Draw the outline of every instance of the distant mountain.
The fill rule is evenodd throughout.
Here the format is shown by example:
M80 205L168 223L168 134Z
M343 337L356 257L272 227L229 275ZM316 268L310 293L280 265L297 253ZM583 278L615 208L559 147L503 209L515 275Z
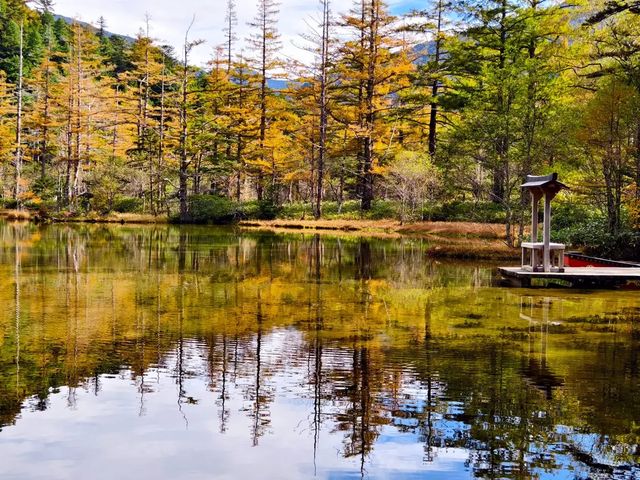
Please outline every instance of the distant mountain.
M68 17L60 15L54 14L54 18L59 19L70 25L76 23L94 32L98 32L99 29L95 26L89 23L81 21ZM110 38L116 36L124 39L129 43L135 42L135 38L125 35L115 33L111 32L105 30L105 36Z
M415 64L419 66L425 64L435 56L436 45L434 41L428 41L430 42L421 43L414 46L413 49L416 55ZM269 79L267 83L269 88L276 91L286 90L290 85L291 81L280 79Z
M267 84L270 89L278 91L279 90L284 90L288 88L290 82L288 80L276 79L267 79Z
M422 43L415 46L414 50L418 55L415 61L416 65L424 65L435 53L435 42L431 41L430 42ZM277 91L285 90L289 87L291 82L289 80L279 79L268 79L267 84L270 89ZM55 19L60 19L70 25L74 23L77 23L90 30L95 32L99 31L97 27L89 23L76 20L72 18L60 15L54 15ZM122 38L129 43L135 43L135 38L126 35L105 31L105 36L110 37L117 36Z
M418 65L423 65L435 56L436 50L436 44L433 40L425 43L418 44L413 47L414 52L418 55L416 58L415 63Z
M76 20L72 18L61 15L54 15L55 19L60 19L69 25L76 23L94 32L98 31L97 27L89 23ZM268 87L274 90L279 91L287 89L290 82L286 80L278 79L267 79ZM121 37L129 43L134 43L136 38L116 33L110 32L105 30L105 35L110 38L116 36Z

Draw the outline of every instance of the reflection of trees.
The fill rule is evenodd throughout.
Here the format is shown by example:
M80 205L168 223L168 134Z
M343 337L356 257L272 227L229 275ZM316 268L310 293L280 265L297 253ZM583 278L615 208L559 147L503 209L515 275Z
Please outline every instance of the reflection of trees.
M320 431L322 427L323 403L323 370L322 359L323 351L322 342L320 334L322 320L320 314L316 318L316 333L313 345L313 374L311 375L313 386L313 419L312 423L313 433L313 450L314 474L318 473L315 471L316 465L317 452L319 445Z
M177 308L178 318L178 328L176 366L176 381L178 389L178 398L177 400L178 408L183 416L186 424L188 427L188 420L182 409L182 404L187 392L184 390L184 358L185 354L184 321L185 282L184 275L185 254L186 250L183 239L184 235L181 235L178 250L179 261L178 274Z
M323 386L323 370L322 360L323 350L322 333L324 325L323 320L322 272L322 247L320 236L316 235L313 241L313 255L309 257L310 261L309 272L313 272L313 277L315 285L314 291L315 295L309 295L308 305L310 329L313 329L313 343L310 342L313 356L313 372L309 371L308 376L310 377L313 387L313 418L312 422L313 434L313 453L314 475L317 473L316 468L317 451L319 445L320 431L322 426Z
M373 264L372 260L371 243L362 239L358 244L355 255L355 259L357 267L355 279L360 280L369 280L372 276L372 270Z
M553 390L563 385L563 381L560 377L553 373L547 362L548 358L547 352L549 332L549 312L551 299L547 297L543 298L540 306L541 316L536 314L536 305L534 299L530 297L523 297L521 300L521 309L520 318L528 322L528 354L522 357L522 363L521 370L525 377L536 387L545 392L547 400L552 400ZM537 341L539 336L539 346L536 346Z
M223 344L222 355L222 372L221 370L222 384L220 394L220 416L219 420L221 433L225 432L227 428L227 420L229 415L229 411L226 406L226 403L229 397L228 394L227 389L228 349L228 338L225 330L222 339Z
M0 317L0 422L11 424L26 397L45 410L49 388L75 388L90 385L98 392L101 374L129 372L137 382L141 401L155 389L151 372L163 369L175 375L179 408L190 401L187 378L206 375L219 413L220 432L228 430L231 400L244 400L254 445L270 427L272 403L291 374L304 378L299 394L311 399L309 420L315 451L324 428L342 434L342 455L359 459L362 470L384 427L415 434L424 444L426 462L437 458L440 447L458 447L470 451L469 464L479 476L516 478L536 475L536 468L556 468L556 458L547 452L550 442L566 446L566 453L586 464L614 458L637 462L637 433L630 430L630 420L640 418L638 370L638 311L621 297L587 297L588 306L567 304L567 315L555 308L559 301L531 298L534 322L520 319L520 298L512 300L483 287L484 270L462 264L436 264L424 255L419 244L375 242L253 235L238 237L225 231L155 227L135 229L64 225L44 228L0 226L0 264L16 286L0 292L4 305L15 305L16 316ZM590 461L572 431L593 435L593 455ZM289 329L300 333L299 344L280 345L277 333ZM566 425L569 433L559 435L553 427ZM577 314L591 308L588 318ZM475 305L467 306L472 292Z
M352 361L350 375L346 378L344 384L335 386L332 392L336 402L344 406L342 410L335 414L336 429L344 433L344 457L356 457L360 459L361 470L364 470L364 464L366 457L370 452L378 435L378 428L386 421L379 413L380 405L376 404L374 398L377 392L375 382L372 386L370 355L367 348L355 346L352 352Z
M16 395L20 395L21 391L20 382L20 357L21 335L21 263L21 253L18 239L16 237L15 244L14 277L14 288L15 296L14 300L15 304L15 345L16 343L15 358ZM15 399L19 402L20 398Z
M257 446L259 441L259 437L263 435L265 429L270 423L269 417L268 404L270 397L262 383L262 347L263 325L262 298L259 290L256 317L257 332L255 338L255 373L254 388L250 395L253 404L252 411L253 420L252 421L252 430L251 434L253 446Z
M424 413L419 424L420 438L425 445L425 461L430 462L434 460L433 448L434 446L434 416L436 404L436 395L437 381L434 375L432 360L432 348L431 341L432 337L431 328L431 306L428 302L425 308L424 361L425 362L424 375L426 384L423 388L426 392L425 404L426 416Z

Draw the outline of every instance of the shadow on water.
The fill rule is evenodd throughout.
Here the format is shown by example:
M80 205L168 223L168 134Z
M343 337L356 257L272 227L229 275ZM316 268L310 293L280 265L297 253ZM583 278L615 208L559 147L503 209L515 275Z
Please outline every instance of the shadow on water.
M253 475L258 467L265 478L332 478L371 477L415 478L429 473L454 478L552 478L571 469L575 477L640 475L638 340L640 301L633 292L590 292L504 289L491 286L493 265L464 262L439 262L429 257L423 240L336 239L302 235L241 234L228 230L204 228L0 224L0 273L4 310L0 318L0 452L11 461L0 467L0 476L37 477L36 463L54 478L67 478L88 467L109 479L129 471L134 461L155 478L170 478L189 470L196 478ZM127 451L123 451L117 438L127 438ZM51 432L55 432L56 448L51 447Z

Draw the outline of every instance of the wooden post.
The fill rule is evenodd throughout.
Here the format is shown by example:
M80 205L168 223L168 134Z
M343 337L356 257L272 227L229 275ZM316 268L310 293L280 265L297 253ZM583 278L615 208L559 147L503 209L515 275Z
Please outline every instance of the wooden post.
M552 196L551 192L545 192L544 199L544 213L543 236L543 268L544 272L550 272L550 230L551 208L551 204Z
M538 192L531 190L532 200L532 210L531 233L531 242L536 243L538 240L538 212L540 196Z

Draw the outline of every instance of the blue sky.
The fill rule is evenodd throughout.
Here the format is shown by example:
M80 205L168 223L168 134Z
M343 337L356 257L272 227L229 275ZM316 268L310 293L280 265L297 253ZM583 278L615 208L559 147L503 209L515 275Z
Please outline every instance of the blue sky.
M101 15L106 19L108 30L116 33L133 36L144 26L146 13L151 16L151 36L161 42L171 44L179 50L184 41L184 34L194 14L196 19L192 32L191 39L204 39L206 43L194 50L192 55L193 63L203 65L211 58L216 46L222 43L226 0L56 0L54 9L56 13L94 24ZM301 47L305 44L300 35L306 28L306 22L313 23L314 15L317 19L318 4L317 0L281 0L279 28L282 36L282 53L287 57L304 61L309 60L309 54ZM239 20L238 25L238 36L242 41L249 35L247 23L256 13L256 0L236 0ZM387 2L395 15L425 5L425 1L411 0L391 0ZM352 4L349 0L334 0L333 7L337 14L344 11Z

